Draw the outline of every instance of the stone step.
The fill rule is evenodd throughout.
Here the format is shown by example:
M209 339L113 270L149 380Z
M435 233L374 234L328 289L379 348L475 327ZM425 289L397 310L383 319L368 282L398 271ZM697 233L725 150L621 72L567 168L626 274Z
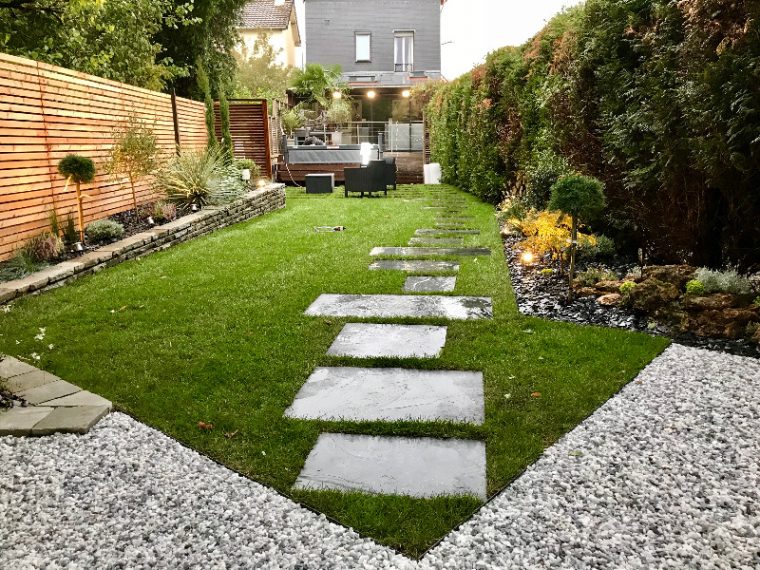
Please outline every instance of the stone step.
M322 294L304 313L309 316L343 317L348 318L440 318L454 320L466 320L489 319L493 317L492 299L483 297L477 297L394 295L348 295Z
M456 277L419 276L411 276L406 279L403 290L404 292L415 293L454 292L456 285Z
M415 235L420 236L432 236L455 235L479 235L481 231L477 230L472 230L452 229L446 230L438 228L436 229L419 229L415 231Z
M439 357L446 342L447 327L421 325L403 325L381 324L350 323L346 324L328 351L329 356L361 358L434 358Z
M436 371L390 368L323 367L315 370L301 389L292 404L285 412L286 417L311 420L368 422L373 421L417 421L424 422L447 421L458 423L481 425L484 420L483 376L481 372Z
M369 270L390 270L416 273L439 272L458 272L460 268L459 264L454 262L446 261L416 260L381 260L370 264Z
M479 441L447 439L388 437L323 433L319 438L293 488L304 490L332 490L425 498L441 496L471 496L486 501L486 457L485 444Z
M375 257L380 256L413 257L440 256L487 256L491 255L491 250L487 248L445 248L423 247L376 247L371 250L370 255Z

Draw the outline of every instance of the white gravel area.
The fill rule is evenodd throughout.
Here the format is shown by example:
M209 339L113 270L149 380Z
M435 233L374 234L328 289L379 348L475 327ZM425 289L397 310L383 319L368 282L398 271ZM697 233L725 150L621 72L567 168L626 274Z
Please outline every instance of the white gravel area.
M293 503L273 491L237 475L123 414L112 414L85 436L63 435L38 439L0 438L0 568L26 569L135 568L377 569L489 568L698 568L760 568L760 361L674 345L642 372L640 377L544 454L518 480L417 564Z

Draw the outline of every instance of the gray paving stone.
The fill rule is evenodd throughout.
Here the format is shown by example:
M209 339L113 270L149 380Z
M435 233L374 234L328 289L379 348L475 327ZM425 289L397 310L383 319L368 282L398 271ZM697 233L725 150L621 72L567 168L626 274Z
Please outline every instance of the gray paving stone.
M370 255L375 256L417 257L436 256L487 256L491 255L491 250L487 248L449 248L417 247L376 247L371 250Z
M409 276L406 280L403 291L413 293L454 292L456 284L456 277L417 276Z
M435 371L389 368L316 368L285 413L287 417L312 420L339 421L446 421L481 425L484 420L483 376L480 372Z
M358 358L434 358L439 356L445 344L447 331L446 327L419 325L403 325L350 323L345 326L328 351L329 356L342 356Z
M417 237L410 239L409 244L411 246L464 246L464 238L460 237L444 238L437 238L431 237L429 238Z
M81 391L73 394L45 402L45 406L56 407L94 406L104 406L111 410L112 408L112 403L108 400L96 394L86 391Z
M471 224L467 223L452 223L446 222L444 223L438 222L434 224L435 228L439 229L458 230L470 230L474 229Z
M362 491L374 494L397 495L425 498L440 496L472 496L486 500L486 464L485 443L476 441L448 439L385 437L325 433L320 436L295 484L296 489L354 491Z
M31 434L38 436L49 435L55 433L74 433L83 434L88 432L92 426L109 412L109 408L105 406L81 406L77 407L64 407L56 408L51 412L32 429Z
M24 374L18 375L11 378L6 381L6 386L11 392L16 393L27 391L61 380L60 378L54 375L38 369L33 370Z
M355 318L440 318L454 320L472 320L493 318L492 302L490 298L479 297L392 295L345 295L323 294L308 308L305 314L311 316L321 316Z
M415 231L415 235L422 236L430 236L453 235L479 235L481 231L477 230L470 230L452 229L446 230L438 228L436 229L419 229Z
M447 271L458 272L460 268L459 264L454 262L446 261L418 260L382 260L372 263L369 267L370 270L392 270L408 272L440 272Z
M6 379L38 370L37 368L21 361L13 357L7 356L2 356L0 359L0 378Z
M18 393L19 396L23 398L31 405L39 405L51 400L63 397L81 391L79 387L62 380L60 380L24 391Z
M0 412L0 436L22 436L29 435L34 427L54 410L50 407L17 407L4 412Z

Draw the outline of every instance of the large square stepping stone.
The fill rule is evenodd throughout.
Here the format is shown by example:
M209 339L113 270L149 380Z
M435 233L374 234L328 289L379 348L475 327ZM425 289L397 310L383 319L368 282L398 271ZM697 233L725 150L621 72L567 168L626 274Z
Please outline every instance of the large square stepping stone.
M423 293L446 292L454 292L456 284L456 277L417 276L409 276L406 280L403 290L410 293Z
M328 351L328 355L332 356L362 358L434 358L439 356L445 344L447 331L446 327L414 325L370 324L348 323L343 329Z
M17 407L0 413L0 436L22 436L29 435L34 427L48 415L53 411L52 407Z
M445 248L423 247L376 247L371 250L370 255L375 257L380 256L415 257L438 256L486 256L491 255L491 250L487 248Z
M488 319L493 318L492 299L483 297L391 295L346 295L322 294L304 313L309 316L343 317L350 318L440 318L454 320L467 320Z
M60 398L82 391L79 387L62 380L58 380L51 383L46 384L27 390L18 393L19 396L23 398L31 405L39 405L54 399Z
M483 377L481 372L433 371L391 368L362 368L340 367L336 368L317 368L300 390L293 403L285 412L286 417L313 420L338 421L447 421L482 425L484 418Z
M480 234L480 230L472 230L452 229L446 230L438 228L439 229L419 229L415 231L415 235L422 236L431 236L454 235L476 235Z
M325 433L320 436L294 486L295 489L314 490L362 491L373 494L396 495L424 498L443 496L472 496L486 501L486 452L484 443L470 440L388 437Z
M31 432L34 435L38 436L49 435L55 433L74 433L83 434L88 432L92 426L96 423L110 411L109 407L105 406L81 406L77 407L64 407L54 408L45 418L35 425Z
M34 372L38 369L13 357L5 356L0 356L0 379L6 379L23 374Z
M382 260L372 263L369 267L370 270L387 270L402 271L412 273L445 272L458 272L460 268L459 264L454 262L448 261L416 260Z

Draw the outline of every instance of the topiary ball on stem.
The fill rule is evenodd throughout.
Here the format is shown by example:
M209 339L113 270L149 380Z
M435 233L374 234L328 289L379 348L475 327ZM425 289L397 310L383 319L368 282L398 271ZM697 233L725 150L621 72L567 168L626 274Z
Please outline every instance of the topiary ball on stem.
M62 159L58 165L58 170L61 175L67 178L71 178L72 181L79 184L84 183L89 183L94 180L96 172L95 164L91 159L79 155L71 154Z
M587 221L592 219L602 211L606 203L603 191L605 186L600 180L587 176L575 174L561 177L552 187L549 210L558 210L581 220Z

